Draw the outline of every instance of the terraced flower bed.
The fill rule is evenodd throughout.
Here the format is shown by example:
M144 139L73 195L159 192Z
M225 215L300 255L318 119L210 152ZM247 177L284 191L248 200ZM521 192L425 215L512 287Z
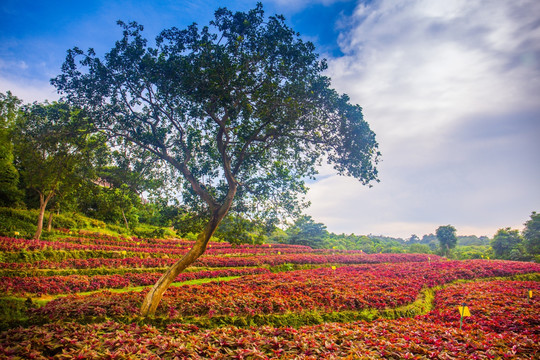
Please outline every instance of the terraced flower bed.
M540 359L540 282L534 281L540 277L540 264L489 260L449 261L434 255L416 254L366 254L358 251L314 250L307 247L273 244L234 247L224 243L212 243L207 252L192 267L177 278L178 282L203 278L216 281L203 284L174 286L167 291L154 318L144 319L137 315L146 289L134 291L129 287L151 285L156 281L164 267L172 265L192 244L184 240L138 239L84 234L58 241L40 241L0 238L0 292L11 297L1 297L0 327L0 359L232 359L378 359ZM471 316L464 319L461 331L458 307L463 302L469 306ZM91 295L77 294L94 290ZM63 295L41 304L55 295ZM120 292L107 291L122 288Z
M172 288L167 291L156 315L170 317L193 316L249 316L265 314L281 314L289 312L299 313L308 311L333 312L352 310L393 308L412 303L423 288L428 288L449 283L459 279L474 279L499 276L508 276L525 273L540 272L540 265L517 262L471 260L473 261L450 261L431 263L405 263L350 266L333 269L324 268L254 276L247 276L227 282L185 286ZM131 293L106 293L98 297L66 297L54 300L34 312L35 315L45 315L54 320L69 319L71 313L76 317L82 314L86 317L91 316L125 317L136 313L142 302L142 295Z
M109 321L96 324L57 323L10 330L0 334L0 354L6 358L26 357L38 359L63 358L106 359L116 358L143 359L337 359L377 358L392 359L537 359L540 355L540 327L538 323L529 323L524 326L516 326L512 324L523 324L523 312L514 312L515 306L522 307L527 314L540 313L540 304L537 297L523 304L523 290L531 288L540 292L540 287L537 282L504 282L497 281L454 285L437 293L436 309L424 316L392 320L376 320L372 322L332 323L296 328L267 326L246 328L228 327L205 330L192 325L177 323L161 328L149 325L125 324ZM489 314L476 315L478 309L471 304L472 317L468 318L469 326L460 330L457 319L448 315L457 313L456 302L451 300L456 294L470 293L479 290L483 296L482 308L489 309ZM490 317L494 314L506 314L503 326L493 327ZM504 298L504 301L491 302L487 299Z

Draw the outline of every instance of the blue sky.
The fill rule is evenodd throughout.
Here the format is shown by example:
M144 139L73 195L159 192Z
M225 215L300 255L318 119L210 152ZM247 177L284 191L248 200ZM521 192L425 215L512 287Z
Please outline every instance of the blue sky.
M290 26L316 45L318 51L329 63L328 73L335 88L363 107L365 117L377 135L384 158L379 167L381 182L368 189L353 179L334 176L329 168L322 167L320 180L310 185L309 198L313 204L306 212L336 233L379 234L404 237L433 233L439 225L453 224L460 234L493 235L501 227L521 228L532 212L540 210L540 2L533 0L515 2L503 0L403 0L341 1L274 0L263 2L267 14L284 14ZM29 1L3 0L0 5L0 92L10 91L27 102L58 99L55 90L49 84L49 79L59 74L67 49L76 46L85 49L92 47L102 54L111 48L121 32L115 20L136 21L144 25L147 38L152 39L160 30L174 26L181 28L193 22L206 26L219 6L225 6L235 11L254 8L256 1Z

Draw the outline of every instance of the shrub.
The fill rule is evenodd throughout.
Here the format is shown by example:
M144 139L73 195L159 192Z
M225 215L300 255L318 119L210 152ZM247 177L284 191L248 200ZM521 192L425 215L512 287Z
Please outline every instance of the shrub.
M17 231L19 234L17 237L31 238L35 234L38 215L37 210L25 210L0 207L0 236L8 236L13 237Z
M142 224L133 229L133 233L140 238L160 238L173 237L177 235L174 231L167 228L158 227L150 225L142 225Z

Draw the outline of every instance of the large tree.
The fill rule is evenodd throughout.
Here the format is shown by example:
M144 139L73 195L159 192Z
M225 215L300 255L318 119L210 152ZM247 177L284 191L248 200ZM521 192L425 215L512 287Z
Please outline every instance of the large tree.
M135 146L149 151L158 159L172 166L180 175L183 202L199 213L206 213L208 221L190 251L168 270L149 292L142 305L141 315L153 315L164 292L177 275L204 253L210 238L229 210L246 213L258 213L262 218L284 216L300 208L306 190L304 179L316 175L316 166L325 160L333 165L338 174L352 176L366 184L377 180L376 164L379 156L375 135L364 120L361 107L349 103L349 98L330 88L330 79L322 75L327 66L314 51L313 44L301 40L298 34L287 26L282 16L266 17L260 3L253 10L234 13L224 8L218 9L210 26L199 28L195 23L183 30L172 28L160 33L153 48L142 35L143 26L119 22L124 31L122 39L101 59L91 48L86 53L77 48L69 50L61 74L51 81L70 103L84 108L95 122L96 129L104 130L112 136L125 138Z

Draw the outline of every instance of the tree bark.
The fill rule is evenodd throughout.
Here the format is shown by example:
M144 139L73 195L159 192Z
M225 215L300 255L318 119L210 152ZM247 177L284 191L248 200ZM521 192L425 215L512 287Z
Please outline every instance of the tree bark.
M202 233L198 235L197 241L187 254L186 254L178 261L170 267L156 283L146 296L141 307L141 316L153 316L163 295L170 285L182 271L190 265L205 252L209 240L228 211L230 203L220 207L217 211L213 212L212 217L205 227Z
M129 224L125 215L124 209L122 207L121 211L122 209L122 213L126 229L129 230L130 228L129 229Z
M52 228L53 212L54 211L51 211L48 218L47 227L47 231L51 232Z
M38 218L37 229L34 238L39 240L42 233L44 216L47 204L54 194L54 192L49 193L46 198L43 193L39 192L40 206Z

